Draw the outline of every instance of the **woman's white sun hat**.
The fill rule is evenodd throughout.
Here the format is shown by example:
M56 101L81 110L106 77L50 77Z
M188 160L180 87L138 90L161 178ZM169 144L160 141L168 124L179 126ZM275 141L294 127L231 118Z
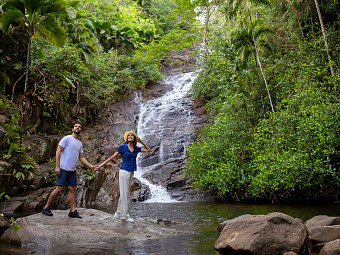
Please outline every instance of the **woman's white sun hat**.
M127 137L129 134L133 134L136 138L138 141L138 137L136 133L132 131L128 131L126 132L125 132L123 137L125 142L127 141Z

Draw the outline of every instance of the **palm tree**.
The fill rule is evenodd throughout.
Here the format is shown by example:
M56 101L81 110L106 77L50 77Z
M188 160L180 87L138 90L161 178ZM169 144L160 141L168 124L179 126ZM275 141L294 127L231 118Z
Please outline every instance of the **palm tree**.
M252 16L250 12L250 9L252 5L261 5L270 6L270 2L267 0L229 0L231 1L227 1L225 8L226 12L229 17L233 17L236 13L241 7L245 7L245 8L248 13L250 24L252 36L253 45L255 53L256 59L258 63L266 88L268 94L271 107L273 114L275 114L275 111L272 102L266 78L263 71L257 48L256 38L255 37Z
M58 24L57 19L59 17L68 15L65 4L62 0L9 0L2 6L3 12L0 16L0 29L7 34L10 27L13 26L18 26L25 27L27 32L27 47L26 70L23 103L22 103L21 126L20 144L22 142L23 130L23 120L26 109L26 96L29 78L29 71L31 47L31 42L32 38L36 33L41 35L46 38L49 38L52 42L58 46L62 45L67 41L67 37L62 27Z
M258 42L258 45L266 49L272 54L277 53L278 49L276 45L272 42L267 40L260 40L259 38L264 34L270 34L275 33L271 29L262 27L258 27L260 23L260 20L255 20L253 24L253 28L249 25L240 30L232 32L231 35L231 40L236 49L239 53L241 64L244 68L248 68L248 64L251 56L253 55L257 64L257 59L258 55L256 54L255 45L254 41ZM259 83L260 89L261 98L263 109L264 105L261 86ZM248 74L248 81L249 89L250 95L251 93L250 78ZM248 101L252 102L251 94Z

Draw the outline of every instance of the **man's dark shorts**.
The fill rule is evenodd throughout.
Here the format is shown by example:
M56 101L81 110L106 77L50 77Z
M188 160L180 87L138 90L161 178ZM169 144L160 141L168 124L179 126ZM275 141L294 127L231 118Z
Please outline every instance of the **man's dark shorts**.
M76 171L67 171L63 169L60 169L60 174L61 175L57 176L57 185L60 186L77 186L77 180Z

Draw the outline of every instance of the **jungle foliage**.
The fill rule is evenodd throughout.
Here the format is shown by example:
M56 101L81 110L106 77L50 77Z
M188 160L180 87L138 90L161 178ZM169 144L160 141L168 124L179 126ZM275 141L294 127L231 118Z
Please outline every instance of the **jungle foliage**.
M172 51L192 46L194 41L190 29L185 30L176 25L179 14L173 13L177 5L174 1L168 0L165 7L161 1L150 1L142 6L140 2L133 1L83 0L0 0L0 114L8 118L0 123L6 134L0 142L0 159L12 164L11 172L5 174L13 177L11 181L21 183L31 172L34 166L34 160L28 156L23 140L32 133L39 132L53 134L62 132L76 121L91 122L91 118L102 105L125 99L126 95L138 87L145 87L148 83L162 78L160 67L160 61ZM1 175L0 182L4 179Z
M210 121L189 149L189 159L185 168L188 175L193 177L195 186L200 189L214 191L224 199L286 201L302 201L328 198L325 201L337 202L340 184L340 106L339 102L340 60L340 6L338 1L328 0L319 1L321 18L318 14L314 0L300 1L246 1L230 0L216 4L214 15L208 26L209 53L201 65L201 71L193 86L193 94L206 100L206 108L210 115ZM324 25L325 37L321 24L321 19Z
M15 164L12 182L20 183L29 176L34 165L21 143L23 137L38 130L47 133L57 133L76 119L84 106L106 104L118 100L123 100L130 91L161 78L160 64L171 52L189 47L199 39L203 45L199 55L200 71L192 90L195 96L205 99L210 120L188 151L188 162L185 167L187 175L192 177L197 188L212 191L226 199L264 199L274 201L290 199L295 201L328 198L332 201L338 201L340 182L340 128L339 124L340 56L340 2L332 0L224 0L143 0L110 1L106 0L0 0L0 115L5 115L10 119L0 124L8 132L5 141L0 141L1 151L0 159L10 161ZM80 121L92 121L85 116Z

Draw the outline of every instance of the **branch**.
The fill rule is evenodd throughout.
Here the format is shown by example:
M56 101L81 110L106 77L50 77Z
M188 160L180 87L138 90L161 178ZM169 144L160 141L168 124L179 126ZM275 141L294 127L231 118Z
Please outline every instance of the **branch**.
M11 99L11 103L13 103L13 100L15 88L17 83L23 78L26 73L25 71L20 77L13 85Z

